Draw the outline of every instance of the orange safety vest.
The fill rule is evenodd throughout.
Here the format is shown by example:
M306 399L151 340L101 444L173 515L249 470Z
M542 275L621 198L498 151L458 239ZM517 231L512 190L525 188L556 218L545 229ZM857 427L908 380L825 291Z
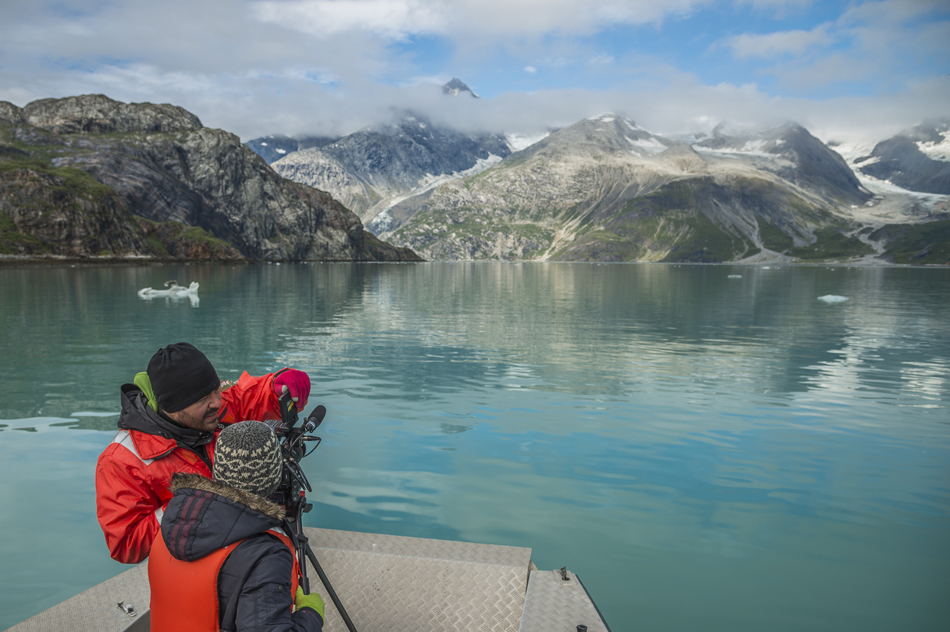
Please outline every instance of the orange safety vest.
M220 569L227 558L243 540L235 542L195 561L184 561L171 556L163 539L160 535L154 541L148 562L148 574L151 593L150 616L150 631L155 632L218 632L220 621L217 582ZM299 583L300 569L293 543L289 537L273 530L267 531L277 537L289 547L294 558L292 575L291 596L293 600Z

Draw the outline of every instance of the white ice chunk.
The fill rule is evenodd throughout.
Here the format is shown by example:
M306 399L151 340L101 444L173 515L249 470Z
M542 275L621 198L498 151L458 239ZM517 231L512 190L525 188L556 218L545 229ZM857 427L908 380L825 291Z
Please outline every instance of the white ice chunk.
M172 280L165 283L166 290L157 290L149 287L143 288L137 292L138 296L145 298L163 296L169 296L173 297L191 295L196 295L199 287L198 282L191 282L187 288L179 286L176 281Z
M836 295L829 295L831 294L818 297L818 300L828 303L836 303L848 301L849 299L848 297Z

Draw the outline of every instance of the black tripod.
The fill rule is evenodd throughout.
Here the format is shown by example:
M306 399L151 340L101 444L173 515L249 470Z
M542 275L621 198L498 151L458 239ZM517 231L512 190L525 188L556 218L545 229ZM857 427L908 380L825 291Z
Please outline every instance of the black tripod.
M310 546L309 539L304 533L302 515L309 512L313 506L307 502L304 490L313 491L299 463L300 459L310 454L321 443L321 438L309 435L319 426L326 414L326 407L318 405L300 428L295 427L298 419L297 409L288 391L279 398L282 418L280 425L273 426L275 433L282 441L281 446L283 461L282 479L274 499L285 507L287 514L285 521L289 537L293 538L301 573L300 584L306 594L310 593L306 564L308 558L318 574L323 585L350 632L357 631ZM302 442L314 442L312 449L305 453Z

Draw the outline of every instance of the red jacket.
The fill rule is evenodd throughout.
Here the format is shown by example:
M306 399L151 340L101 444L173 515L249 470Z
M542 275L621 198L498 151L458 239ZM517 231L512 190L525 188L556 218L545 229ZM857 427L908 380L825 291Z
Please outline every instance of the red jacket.
M119 420L120 431L99 457L96 470L97 517L102 528L112 557L123 563L138 563L147 558L153 541L158 533L163 509L172 495L168 488L172 475L178 472L199 474L210 478L215 443L218 432L208 433L177 427L161 417L148 405L148 396L137 385L127 384L122 387L122 409ZM281 419L274 389L274 373L255 378L245 372L236 383L223 388L219 422L226 424L247 420Z

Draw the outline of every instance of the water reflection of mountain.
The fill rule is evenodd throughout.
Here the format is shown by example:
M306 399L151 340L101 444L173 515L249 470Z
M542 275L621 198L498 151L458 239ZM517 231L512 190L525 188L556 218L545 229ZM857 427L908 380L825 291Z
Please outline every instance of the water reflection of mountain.
M337 326L335 338L326 323L300 328L301 343L296 352L316 366L336 366L342 363L361 367L361 375L378 382L369 392L351 394L364 397L425 398L429 392L447 392L490 381L501 387L539 389L584 394L622 395L641 391L718 390L722 380L753 393L769 393L772 397L810 390L835 375L834 369L847 357L850 379L880 379L872 367L878 354L907 354L907 361L928 363L927 351L890 343L913 332L947 327L934 320L939 312L923 309L907 320L906 305L923 305L934 298L931 289L939 270L802 267L773 268L712 266L457 263L404 267L362 277L362 291L349 293L360 304L344 311L355 318ZM853 297L849 302L829 305L816 300L828 292Z
M118 387L143 368L156 348L187 339L206 351L223 379L236 379L243 370L260 374L289 364L312 372L316 394L325 389L354 397L412 401L443 397L467 388L536 389L586 395L626 396L637 392L718 393L725 381L731 390L775 396L838 386L852 393L868 381L893 380L916 392L945 393L946 358L925 339L949 328L942 318L947 298L933 288L946 285L946 270L867 268L557 264L445 263L408 265L346 264L38 267L0 268L0 310L3 394L0 418L22 418L45 414L68 416L78 411L118 412ZM142 287L157 287L170 278L201 283L201 304L140 301L135 292ZM823 294L850 296L849 302L829 305L816 300ZM882 357L889 360L890 374L876 370Z

